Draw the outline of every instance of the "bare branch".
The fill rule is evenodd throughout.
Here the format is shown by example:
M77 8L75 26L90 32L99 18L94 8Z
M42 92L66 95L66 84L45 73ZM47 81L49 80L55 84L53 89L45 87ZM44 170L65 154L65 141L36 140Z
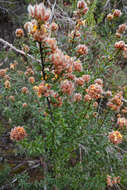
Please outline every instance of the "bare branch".
M27 54L23 51L18 49L14 46L8 42L1 38L0 39L0 43L4 44L6 46L4 47L9 47L16 52L23 56L28 57L33 60L38 62L40 63L42 62L38 59L37 59L31 55L29 54Z

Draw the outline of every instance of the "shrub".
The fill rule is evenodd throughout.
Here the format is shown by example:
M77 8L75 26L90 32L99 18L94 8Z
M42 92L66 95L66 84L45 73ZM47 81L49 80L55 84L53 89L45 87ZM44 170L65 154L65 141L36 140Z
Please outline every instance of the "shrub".
M110 59L113 60L107 67L106 63L109 62L109 57L95 58L101 64L96 66L94 61L90 64L89 60L93 60L91 53L91 44L86 40L87 44L84 44L84 34L88 34L84 28L84 18L87 18L88 5L82 0L78 2L78 7L74 15L76 23L74 29L71 34L67 37L68 43L66 48L60 49L58 40L55 37L59 26L55 22L50 23L51 10L45 7L43 3L28 7L29 16L33 19L25 24L24 27L28 34L25 37L22 29L16 30L17 39L18 43L24 44L25 40L30 46L23 45L23 49L26 53L25 58L23 57L22 61L11 63L9 68L0 69L1 85L1 97L0 99L2 116L8 120L12 128L10 135L11 140L16 141L18 154L23 155L28 158L37 158L40 160L39 164L42 178L40 185L33 182L29 183L29 178L28 173L24 179L25 174L18 176L18 189L24 189L37 188L55 189L68 190L86 189L93 190L104 189L107 187L116 187L120 188L127 185L126 176L126 128L127 124L126 119L122 119L126 116L126 111L124 95L123 91L112 92L107 89L104 74L107 73L116 57L114 54ZM117 55L123 53L126 49L126 43L119 41L115 46L118 50ZM111 46L112 50L109 54L116 50ZM110 50L108 46L107 49L105 55Z

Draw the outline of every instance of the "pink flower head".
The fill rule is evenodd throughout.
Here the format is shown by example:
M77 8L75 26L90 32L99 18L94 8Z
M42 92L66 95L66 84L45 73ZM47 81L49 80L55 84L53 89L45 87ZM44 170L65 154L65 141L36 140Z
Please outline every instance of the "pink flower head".
M75 75L71 73L69 73L65 74L65 76L66 78L71 80L75 80Z
M88 83L90 80L90 75L83 75L82 77L84 81L84 82Z
M80 61L81 60L78 60L74 62L73 67L74 71L82 72L80 71L82 71L82 65Z
M57 48L57 40L56 42L55 38L51 38L49 37L45 39L45 41L50 48L51 48L52 52L54 52Z
M50 17L51 13L51 10L50 9L46 9L43 3L41 3L39 4L37 6L37 4L33 6L31 5L28 6L28 10L29 16L30 16L38 20L40 20L44 22L48 21Z
M74 85L71 81L67 80L66 80L62 82L61 83L61 88L63 93L68 95L72 95L72 94L74 90Z
M99 85L102 86L103 86L103 80L101 79L96 79L94 82Z
M87 7L86 2L85 4L84 0L79 0L77 3L77 8L79 9L83 9Z
M113 13L113 16L116 17L120 17L122 13L121 12L119 9L115 9Z
M125 46L125 42L123 41L119 41L115 43L114 47L117 49L124 50Z
M127 128L127 118L126 120L123 116L123 118L118 118L117 123L117 125L122 129L125 125Z
M122 134L121 136L120 132L116 131L114 131L110 133L108 137L111 143L112 142L113 144L117 144L116 145L122 142Z
M77 53L81 55L85 55L88 54L88 49L86 45L83 45L81 44L77 46Z
M19 126L17 127L15 127L11 130L10 135L10 139L12 140L19 141L23 139L27 136L27 134L24 128Z
M78 102L82 100L82 95L79 93L75 93L73 97L73 100L76 102Z
M114 16L110 13L107 15L107 20L110 21L112 20Z
M23 29L20 28L15 30L17 31L15 33L17 38L18 37L23 37L24 36L24 32Z
M90 102L92 98L87 94L84 96L84 101L86 102Z
M71 59L65 55L63 53L61 50L57 49L54 53L51 58L55 68L55 73L58 74L59 74L63 71L69 70L67 71L70 72L70 68L72 70L70 67L70 65Z
M85 15L88 11L88 7L87 7L83 9L82 13Z
M51 31L55 31L58 30L58 25L54 22L52 22L50 28L51 26Z
M49 92L50 86L51 85L45 84L45 81L42 81L38 87L37 91L38 97L41 97L43 95L47 97L50 95L50 90Z
M72 31L70 35L69 33L69 37L73 39L75 37L79 38L81 35L79 31L77 29L76 31Z
M96 83L97 84L94 84L90 85L88 89L87 90L88 94L91 98L96 99L100 98L103 92L102 86L101 86Z
M76 78L75 81L77 85L82 86L84 85L84 81L82 77L78 77L80 78Z
M126 29L127 28L126 24L123 24L119 25L118 31L119 33L123 33Z

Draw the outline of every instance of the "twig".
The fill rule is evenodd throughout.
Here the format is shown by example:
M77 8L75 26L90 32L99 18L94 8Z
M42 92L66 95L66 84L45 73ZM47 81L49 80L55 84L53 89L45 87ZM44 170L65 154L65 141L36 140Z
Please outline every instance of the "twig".
M126 103L127 103L127 100L123 98L122 97L122 101Z
M4 44L6 47L9 47L16 52L23 56L28 57L33 60L38 62L40 63L42 62L38 59L37 59L31 55L29 54L27 54L23 51L18 49L14 46L8 42L1 38L0 39L0 43Z
M111 9L110 0L107 0L105 6L104 5L104 10L108 9L107 8Z
M55 10L54 12L56 4L56 0L55 1L53 5L51 5L50 1L48 0L47 1L50 6L52 6L52 13L50 17L50 21L51 23L55 14Z
M4 3L7 4L5 3L10 4L17 4L19 2L13 2L7 1L3 0L5 1L0 1L0 3Z
M10 189L10 185L11 184L15 183L17 180L17 178L15 178L10 182L10 184L7 184L3 185L0 189L1 190L5 190ZM21 174L25 173L25 172L30 170L33 169L34 169L40 166L40 163L39 163L35 165L30 167L22 172L21 173Z

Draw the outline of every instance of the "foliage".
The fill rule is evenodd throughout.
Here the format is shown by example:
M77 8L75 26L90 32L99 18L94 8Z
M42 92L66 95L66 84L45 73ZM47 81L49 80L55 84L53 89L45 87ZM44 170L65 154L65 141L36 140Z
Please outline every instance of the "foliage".
M36 8L29 6L29 15L37 20L25 24L26 36L21 28L16 31L17 38L14 45L22 49L26 54L13 60L14 54L12 51L7 52L8 58L9 68L4 68L0 70L1 83L0 94L0 110L1 114L9 123L11 128L17 129L16 134L12 129L10 132L10 138L17 147L16 154L22 156L26 159L40 159L40 164L38 170L38 174L32 182L31 174L27 168L24 173L14 175L17 180L12 186L14 190L23 189L56 189L65 190L63 189L74 190L83 189L95 190L113 187L122 188L127 186L126 173L127 166L126 162L127 158L127 148L126 144L127 138L126 132L127 128L126 113L126 87L123 81L118 80L124 73L122 70L120 75L115 75L115 79L111 76L115 69L117 74L118 62L122 60L126 61L126 43L123 50L119 44L115 44L117 37L112 33L116 30L115 26L106 19L106 27L108 35L108 39L104 41L97 35L95 26L94 13L97 4L96 0L89 8L85 13L83 8L78 7L78 13L74 18L76 21L74 29L69 35L65 35L62 39L57 38L58 26L55 22L48 24L49 12L42 4L36 5L39 11L30 13ZM23 126L27 134L24 139L18 126ZM44 8L44 13L42 17L36 13ZM127 43L124 31L120 39ZM118 136L111 136L114 135L114 131L118 132ZM29 55L33 55L35 59L31 59ZM117 22L120 18L115 18ZM1 184L5 182L2 179ZM62 47L60 51L59 45Z

